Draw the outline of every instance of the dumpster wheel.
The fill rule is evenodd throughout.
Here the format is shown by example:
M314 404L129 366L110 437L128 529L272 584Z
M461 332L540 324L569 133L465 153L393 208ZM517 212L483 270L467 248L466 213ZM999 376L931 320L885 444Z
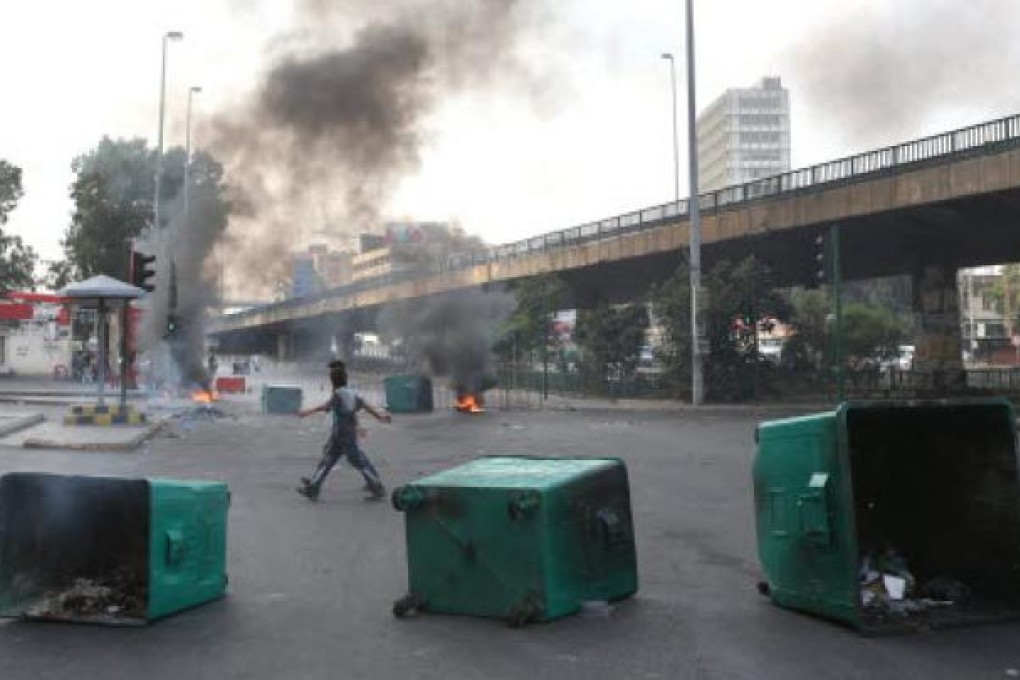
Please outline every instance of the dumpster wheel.
M540 596L535 591L530 591L507 611L506 621L511 628L520 628L537 619L545 609Z
M771 592L770 586L768 582L763 580L757 582L756 587L759 594L763 596L770 596Z
M395 601L392 608L393 615L398 618L405 618L414 613L424 611L426 602L420 594L412 592Z

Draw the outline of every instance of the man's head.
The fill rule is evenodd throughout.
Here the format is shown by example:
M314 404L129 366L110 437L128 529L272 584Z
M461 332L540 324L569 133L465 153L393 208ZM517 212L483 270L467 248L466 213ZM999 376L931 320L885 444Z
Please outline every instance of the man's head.
M334 389L347 386L347 374L346 367L343 361L335 360L328 363L331 383Z

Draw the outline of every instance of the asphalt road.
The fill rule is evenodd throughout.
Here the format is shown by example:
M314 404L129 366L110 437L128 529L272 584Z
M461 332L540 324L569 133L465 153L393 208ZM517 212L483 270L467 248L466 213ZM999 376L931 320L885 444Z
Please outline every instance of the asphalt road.
M1008 677L1020 664L1020 623L882 638L864 638L844 627L774 607L758 595L749 468L753 454L753 417L738 415L495 412L474 418L448 413L398 418L392 426L372 426L366 447L390 486L487 454L619 455L629 464L638 537L640 589L635 599L617 605L610 615L591 614L514 630L496 621L460 617L427 616L394 620L389 607L406 589L402 517L385 503L364 502L356 473L340 467L315 505L294 493L295 480L313 466L326 430L325 420L255 415L250 410L239 418L181 429L182 438L157 438L141 453L117 454L0 450L0 472L20 470L223 479L233 489L229 545L229 597L137 630L14 621L0 623L0 678L187 678L191 680L237 678L952 678Z

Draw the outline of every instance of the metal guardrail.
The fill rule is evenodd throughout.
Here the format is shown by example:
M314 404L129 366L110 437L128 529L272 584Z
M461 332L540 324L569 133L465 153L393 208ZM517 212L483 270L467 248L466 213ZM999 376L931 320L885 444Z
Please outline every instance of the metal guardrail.
M1020 140L1020 113L1008 117L808 167L699 195L698 200L702 210L730 209L747 202L798 192L878 173L894 171L935 159L964 154L988 146ZM418 279L444 272L460 270L483 264L496 263L537 252L568 247L656 227L689 214L689 201L685 199L647 208L507 244L494 246L483 252L455 255L430 267L390 274L323 291L314 295L280 302L222 317L236 321L271 309L280 311L332 297L354 294L389 284Z

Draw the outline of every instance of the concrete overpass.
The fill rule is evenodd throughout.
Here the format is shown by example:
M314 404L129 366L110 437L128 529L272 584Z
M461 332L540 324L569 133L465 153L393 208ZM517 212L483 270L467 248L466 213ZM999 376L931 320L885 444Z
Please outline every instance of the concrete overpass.
M1020 114L880 149L701 195L705 268L723 258L738 258L752 252L770 264L781 285L807 285L815 279L815 237L834 223L842 225L844 275L851 279L901 274L949 283L949 273L960 267L1020 260ZM688 200L652 207L493 248L470 259L456 257L429 272L408 273L337 288L312 297L269 305L215 320L210 330L224 342L234 345L244 335L264 346L267 336L372 313L384 304L468 288L489 287L552 271L566 279L581 307L599 298L632 299L673 271L689 241ZM939 274L924 271L937 266Z

